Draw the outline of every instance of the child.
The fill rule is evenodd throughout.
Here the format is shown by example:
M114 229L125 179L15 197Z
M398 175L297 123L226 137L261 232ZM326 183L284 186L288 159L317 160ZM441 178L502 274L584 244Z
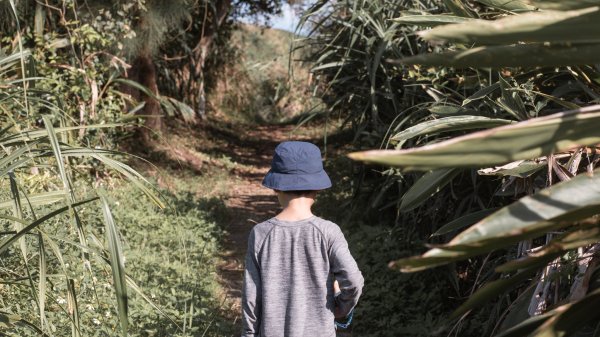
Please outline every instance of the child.
M313 215L311 209L318 191L331 187L331 182L322 165L320 149L311 143L290 141L282 143L276 147L271 169L263 180L263 185L274 190L283 209L277 216L255 226L249 235L242 300L243 328L242 337L335 337L334 317L343 318L349 314L357 303L363 287L363 277L348 249L347 243L340 229L336 224ZM334 280L339 286L339 293L335 295Z

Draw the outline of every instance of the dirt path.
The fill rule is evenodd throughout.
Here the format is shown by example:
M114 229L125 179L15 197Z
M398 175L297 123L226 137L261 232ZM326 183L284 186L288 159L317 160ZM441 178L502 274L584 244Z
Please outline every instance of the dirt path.
M272 190L266 188L261 185L263 177L269 171L273 151L280 142L290 140L290 134L295 126L260 126L244 132L244 140L233 136L226 152L233 161L240 164L240 168L235 170L235 174L239 179L233 184L228 197L225 202L230 214L230 220L226 227L227 233L221 254L221 262L218 268L220 282L224 289L230 308L228 317L241 329L240 315L241 311L241 296L243 281L244 260L247 247L247 240L249 233L253 226L275 215L280 208L276 197ZM338 331L336 337L352 337L351 331ZM294 135L292 140L300 140L311 141L310 137Z
M288 139L293 126L260 126L246 132L243 140L233 139L227 152L233 161L242 165L235 172L240 179L233 184L229 196L225 201L230 214L230 220L226 228L228 233L223 245L222 262L219 266L220 279L231 307L231 315L237 320L241 311L241 293L243 281L243 269L249 231L255 224L263 221L275 215L280 208L274 193L261 185L264 175L268 172L273 151L277 144ZM293 138L298 141L298 136Z

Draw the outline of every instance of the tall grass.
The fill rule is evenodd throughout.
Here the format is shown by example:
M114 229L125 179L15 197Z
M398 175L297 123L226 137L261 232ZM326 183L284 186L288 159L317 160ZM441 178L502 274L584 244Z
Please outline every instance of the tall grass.
M162 207L162 203L146 180L137 172L123 162L110 158L117 154L112 151L80 146L70 140L72 132L82 129L114 128L120 125L110 124L81 126L73 125L58 106L45 99L53 93L30 90L36 79L29 77L26 64L30 64L29 51L20 49L0 59L0 106L2 125L0 132L0 172L3 201L0 206L4 211L0 216L3 220L0 235L0 252L3 264L0 274L0 293L6 292L2 297L14 298L15 291L22 295L20 303L2 303L2 318L6 320L8 327L24 326L36 334L54 335L62 319L57 318L57 313L63 313L70 323L70 331L73 336L83 335L78 297L86 290L96 293L97 280L92 277L94 269L107 267L113 271L114 300L118 307L121 334L125 336L128 330L127 301L128 297L126 277L117 225L107 204L92 185L82 182L83 172L88 169L78 158L93 159L126 178L146 194L150 200ZM95 238L94 231L79 214L89 207L103 207L107 240ZM41 106L50 113L40 116L37 112ZM96 245L89 245L92 238ZM92 257L101 258L94 262Z

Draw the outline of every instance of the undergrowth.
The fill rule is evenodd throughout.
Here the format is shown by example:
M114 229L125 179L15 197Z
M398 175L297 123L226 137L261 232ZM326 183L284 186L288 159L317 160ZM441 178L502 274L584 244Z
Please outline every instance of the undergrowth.
M288 123L311 113L320 106L321 100L313 96L310 86L312 81L308 65L296 61L302 58L298 50L292 56L289 50L295 35L284 31L242 24L233 33L228 45L221 48L230 49L229 53L223 52L209 61L214 69L219 69L218 74L208 74L207 85L209 89L208 101L215 115L224 116L237 122L257 124ZM289 71L291 64L293 71Z
M163 189L162 198L168 206L164 211L146 201L142 192L130 185L118 187L110 193L109 203L124 243L125 267L128 274L138 285L142 293L162 310L163 315L130 287L129 292L129 308L130 336L226 336L232 334L233 325L222 318L223 304L219 299L220 289L216 277L216 261L219 242L223 234L218 224L226 219L227 214L223 202L215 197L199 198L189 192L172 193ZM94 255L96 268L75 280L78 310L82 336L115 336L119 334L117 314L114 302L114 289L109 276L111 271ZM48 316L52 319L54 336L65 336L70 334L70 321L62 312L72 310L64 297L48 298ZM3 285L0 291L4 310L26 317L27 305L21 299L25 297L26 288L18 285ZM96 206L82 209L81 217L93 230L89 241L104 239L104 229L101 212ZM68 266L76 270L83 267L78 252L73 249L70 253L62 254ZM16 327L5 330L0 326L0 335L13 336L23 336L31 333L28 328ZM48 272L50 280L57 264L50 261ZM61 226L61 221L45 227L50 232L54 232L50 226ZM60 283L51 283L52 288L60 288Z

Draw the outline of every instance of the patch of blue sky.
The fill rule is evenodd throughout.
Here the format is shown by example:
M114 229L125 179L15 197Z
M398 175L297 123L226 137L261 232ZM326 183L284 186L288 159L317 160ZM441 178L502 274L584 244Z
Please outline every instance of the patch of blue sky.
M272 28L278 29L290 32L296 32L296 29L299 23L303 8L306 8L315 1L306 1L304 6L292 6L287 3L282 4L280 15L270 15L263 18L258 18L258 23L256 18L251 18L241 17L239 20L244 23L253 24L264 25L267 23ZM307 32L306 28L299 32L304 36Z

